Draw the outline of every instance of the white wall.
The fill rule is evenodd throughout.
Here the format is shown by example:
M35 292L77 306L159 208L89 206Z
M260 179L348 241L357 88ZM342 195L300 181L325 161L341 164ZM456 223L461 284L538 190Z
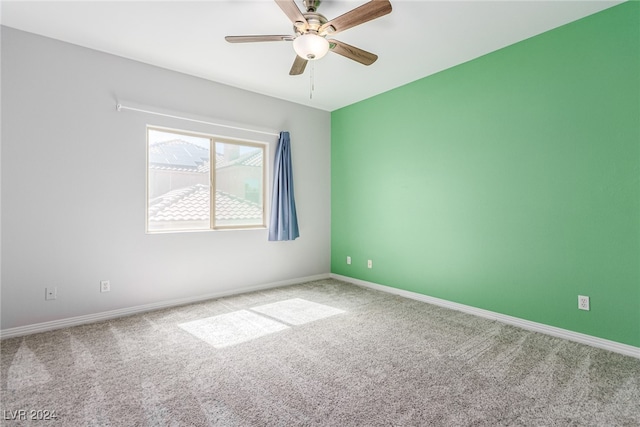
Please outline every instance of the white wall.
M298 105L39 36L2 27L2 189L1 330L182 298L236 291L330 272L330 113ZM116 99L132 101L140 105L262 129L287 130L291 132L295 187L301 238L292 242L267 242L267 230L181 233L145 235L145 208L146 124L222 134L222 129L128 111L116 112ZM57 286L58 300L45 302L45 286ZM111 293L99 293L99 280L111 280ZM276 137L269 137L271 159L275 153ZM236 136L255 138L261 135L238 132Z

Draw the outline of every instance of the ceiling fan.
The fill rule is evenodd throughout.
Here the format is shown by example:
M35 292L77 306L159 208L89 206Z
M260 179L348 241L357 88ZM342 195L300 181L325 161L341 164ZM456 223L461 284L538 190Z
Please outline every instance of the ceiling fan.
M321 0L303 0L307 13L302 13L293 0L275 0L278 5L293 23L294 35L261 35L225 36L226 41L233 43L262 42L271 41L293 41L293 47L297 54L289 74L298 75L303 73L308 61L322 58L329 50L365 65L370 65L377 60L378 56L358 48L328 37L353 27L385 15L391 12L392 8L389 0L372 0L330 21L316 11Z

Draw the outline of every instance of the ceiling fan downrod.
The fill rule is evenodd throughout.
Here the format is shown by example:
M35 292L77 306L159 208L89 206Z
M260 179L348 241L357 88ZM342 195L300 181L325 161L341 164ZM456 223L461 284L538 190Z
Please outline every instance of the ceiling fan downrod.
M307 10L307 12L316 12L318 5L319 7L320 1L321 0L304 0L303 2L305 7Z

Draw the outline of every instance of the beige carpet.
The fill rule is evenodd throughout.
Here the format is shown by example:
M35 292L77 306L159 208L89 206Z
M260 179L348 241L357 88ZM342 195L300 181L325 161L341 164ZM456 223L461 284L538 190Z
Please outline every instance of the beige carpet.
M456 426L460 425L613 426L640 426L640 360L525 330L333 280L326 280L215 300L115 320L1 341L1 425L118 426ZM27 420L55 415L57 422Z

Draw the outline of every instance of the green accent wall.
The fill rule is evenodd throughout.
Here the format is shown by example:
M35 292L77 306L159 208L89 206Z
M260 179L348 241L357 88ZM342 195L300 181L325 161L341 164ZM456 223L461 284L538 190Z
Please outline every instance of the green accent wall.
M332 112L332 273L385 285L640 347L640 4L632 1L614 7L428 77ZM577 310L578 294L591 298L591 312ZM373 269L367 269L367 259L373 260ZM346 256L352 256L352 265L346 265Z

